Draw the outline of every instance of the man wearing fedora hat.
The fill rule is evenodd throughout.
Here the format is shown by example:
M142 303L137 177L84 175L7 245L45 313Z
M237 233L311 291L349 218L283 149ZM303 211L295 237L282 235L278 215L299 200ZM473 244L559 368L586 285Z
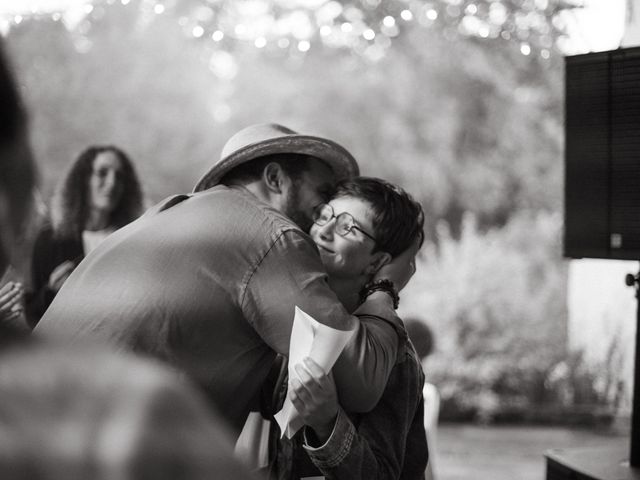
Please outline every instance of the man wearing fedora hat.
M220 160L199 180L192 194L175 196L150 209L144 216L111 235L84 259L69 278L34 331L39 334L60 336L75 341L85 339L101 341L163 359L187 372L203 388L224 418L239 432L256 394L268 373L276 352L287 355L296 305L322 323L341 330L358 330L334 367L341 403L348 411L366 411L376 405L395 361L399 340L396 330L400 324L392 306L397 293L388 281L370 295L354 317L349 315L327 284L327 278L314 243L306 233L313 208L325 200L338 180L359 174L357 163L346 149L327 138L299 134L279 124L253 125L237 133L224 146ZM412 273L405 258L384 267L377 277L392 280L398 288L405 285Z

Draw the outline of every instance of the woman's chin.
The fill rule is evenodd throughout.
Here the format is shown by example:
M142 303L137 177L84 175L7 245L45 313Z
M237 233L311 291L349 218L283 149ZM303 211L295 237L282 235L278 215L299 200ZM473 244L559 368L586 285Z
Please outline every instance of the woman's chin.
M334 253L327 250L319 246L318 250L320 254L320 256L324 264L330 263L334 263L335 262L334 257Z

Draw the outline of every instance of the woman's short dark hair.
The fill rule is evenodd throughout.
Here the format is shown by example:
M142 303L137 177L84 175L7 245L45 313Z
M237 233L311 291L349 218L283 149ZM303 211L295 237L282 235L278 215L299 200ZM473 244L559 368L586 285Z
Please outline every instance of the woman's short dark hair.
M370 204L372 211L372 220L376 245L374 251L385 251L394 257L406 250L419 235L423 239L424 214L421 205L412 198L409 194L399 187L379 178L361 176L342 181L338 184L334 198L347 197L352 197L360 199Z
M121 227L134 220L142 213L143 194L134 165L124 151L112 145L105 146L92 146L83 151L73 163L64 180L60 183L52 202L51 219L53 228L56 236L66 238L78 238L84 229L90 211L88 183L93 171L93 165L96 158L100 153L113 152L119 159L122 166L123 191L118 204L111 214L109 225L116 228Z

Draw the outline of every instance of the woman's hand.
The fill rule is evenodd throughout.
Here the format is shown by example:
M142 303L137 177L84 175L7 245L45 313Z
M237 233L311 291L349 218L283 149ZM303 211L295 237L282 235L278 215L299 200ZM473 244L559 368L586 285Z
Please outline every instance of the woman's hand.
M421 237L418 236L412 245L403 252L397 256L389 263L381 267L375 275L373 279L375 281L386 279L391 280L399 293L407 284L415 272L416 268L415 259L421 244Z
M301 380L292 377L289 397L296 409L300 414L306 425L311 426L319 440L324 444L331 434L339 408L335 384L330 373L326 374L312 359L307 357L303 362L298 364L294 367Z
M6 320L14 318L23 313L23 303L24 289L20 283L10 281L0 288L0 320Z
M75 261L67 260L56 267L50 275L48 283L48 287L53 291L57 293L60 289L69 276L76 266Z

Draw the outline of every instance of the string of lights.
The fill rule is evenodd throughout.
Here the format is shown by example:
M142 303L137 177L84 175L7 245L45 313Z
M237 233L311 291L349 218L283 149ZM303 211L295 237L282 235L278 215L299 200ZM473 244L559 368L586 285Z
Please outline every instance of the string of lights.
M566 40L566 16L581 4L564 0L364 0L350 2L340 2L332 0L177 0L77 0L70 3L61 1L55 9L33 6L18 13L0 13L0 33L5 36L22 23L31 20L62 22L69 32L79 38L89 37L92 25L103 20L109 8L127 8L137 15L141 24L148 24L161 16L170 16L175 19L182 32L195 40L232 49L234 44L253 45L256 49L277 50L299 55L320 47L351 50L373 61L383 58L393 42L405 29L415 27L442 29L444 35L451 37L458 35L489 41L508 41L516 43L522 56L537 55L547 60L554 50L563 51ZM80 40L78 49L83 48Z

